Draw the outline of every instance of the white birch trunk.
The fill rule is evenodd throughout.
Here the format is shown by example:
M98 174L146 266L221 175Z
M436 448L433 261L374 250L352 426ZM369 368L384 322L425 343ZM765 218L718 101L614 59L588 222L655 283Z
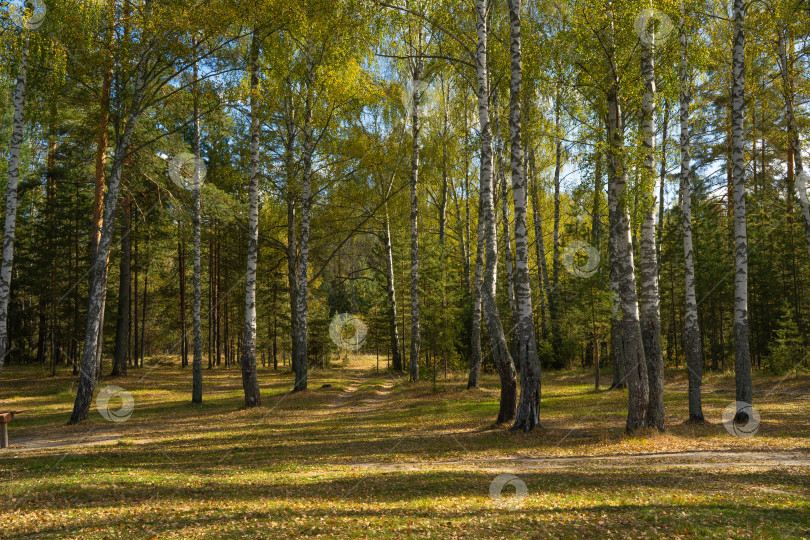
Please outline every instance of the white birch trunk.
M312 119L314 66L311 48L311 44L307 42L306 92L303 137L302 203L302 210L299 260L297 297L298 301L298 321L297 360L295 366L295 376L294 391L307 390L308 364L307 344L308 338L308 263L312 194L311 190L312 168L312 157L314 150L314 141L312 127Z
M19 178L20 155L23 137L25 99L27 76L28 38L26 34L15 88L13 122L11 142L9 153L5 220L2 259L2 265L0 269L0 373L10 349L10 345L8 337L8 311L12 273L16 225L17 203L17 193Z
M610 336L611 342L611 352L614 370L612 383L610 389L625 389L627 385L626 359L625 359L623 339L620 282L617 260L618 256L617 239L614 231L618 230L619 224L617 213L617 205L610 204L610 196L611 182L613 177L610 150L607 155L609 172L608 187L608 220L609 224L608 251L610 259L609 278L609 283L612 301ZM608 135L608 143L612 141L611 137L612 129L610 125L609 117L605 117L605 125Z
M510 314L513 326L512 331L513 337L517 327L518 316L515 298L513 261L509 222L508 191L503 160L503 142L500 133L500 126L497 102L495 99L493 106L495 137L496 142L497 170L502 212L502 235L504 247L506 278L506 291L510 309ZM517 369L521 369L517 359L513 357Z
M248 238L245 305L245 320L241 363L243 388L245 395L245 407L261 406L261 399L257 373L255 348L256 326L256 282L258 255L258 229L259 197L258 192L259 170L259 133L260 123L257 104L259 61L259 33L254 28L250 50L250 100L251 118L250 137L251 141L250 154L249 203Z
M691 168L689 124L691 93L691 88L687 55L687 37L684 31L684 23L685 15L682 1L679 38L681 47L680 56L680 141L681 163L680 175L684 256L685 314L684 337L684 347L688 377L689 422L698 423L704 422L701 393L703 364L700 332L695 289L695 275L691 220Z
M468 381L468 389L478 387L481 367L482 363L481 340L483 269L483 265L485 246L484 223L482 208L479 198L479 217L477 231L477 246L473 290L471 341L470 370Z
M549 292L549 307L551 322L552 342L555 358L556 367L563 367L563 362L561 355L562 341L560 323L559 286L560 254L560 237L559 233L560 221L560 179L562 148L562 143L559 132L561 124L560 113L560 98L558 94L555 98L555 159L554 182L554 209L553 232L552 275L552 286Z
M421 338L419 314L419 253L418 220L419 207L418 192L420 149L420 132L421 128L419 114L421 94L422 62L421 58L416 58L412 73L414 85L412 95L412 108L411 112L412 132L412 152L410 186L410 257L411 261L410 278L411 308L411 340L410 345L409 372L411 381L415 382L419 380L419 361L421 345Z
M656 113L655 98L655 71L652 45L642 44L641 59L641 71L645 87L641 107L641 135L643 148L642 181L644 192L641 201L643 212L640 234L640 247L641 327L645 353L649 386L649 402L647 412L647 425L664 431L663 369L663 358L660 337L660 301L656 239L656 201L655 196L656 176L654 168L655 134L655 117Z
M397 322L397 305L395 287L395 279L392 244L389 215L386 204L384 220L384 244L386 264L386 270L387 290L389 302L389 328L391 344L392 366L394 371L402 371L403 367L400 352L400 347Z
M509 0L510 24L511 79L510 86L510 137L511 149L510 153L515 219L515 263L516 267L515 284L515 299L517 314L515 340L516 361L521 369L521 392L514 425L512 429L518 429L528 432L539 424L539 407L541 395L541 368L538 358L533 314L528 260L529 254L529 246L527 222L527 188L523 165L521 101L522 71L521 44L521 0Z
M535 251L536 263L538 270L538 286L540 303L541 323L541 330L543 338L547 337L548 331L548 326L546 318L546 299L550 289L548 275L546 268L544 241L542 225L539 209L539 199L537 191L537 180L535 176L534 148L530 147L529 154L529 177L533 219L534 230L535 234Z
M129 150L136 125L142 113L142 104L145 82L144 77L146 60L142 55L137 74L125 129L122 138L117 142L105 203L105 210L99 246L91 266L90 278L88 314L77 394L70 422L74 424L87 419L92 400L96 376L96 349L102 316L103 272L105 271L111 245L117 207L121 176L125 158Z
M607 58L611 81L607 92L610 179L608 195L615 222L611 225L612 250L610 261L615 268L620 294L623 323L622 334L628 395L628 411L626 430L630 432L645 426L649 395L648 377L639 317L638 299L636 289L630 217L625 193L627 180L624 162L624 121L619 100L619 82L614 67L614 31L611 12L609 47Z
M476 0L477 17L476 21L477 39L476 64L477 78L477 91L481 140L480 191L481 213L479 220L484 219L483 230L486 242L486 255L482 291L483 312L490 338L491 352L499 372L501 384L500 408L498 418L499 423L512 421L515 415L516 401L516 373L503 330L496 301L497 247L497 234L493 199L492 150L492 135L489 114L489 91L487 50L489 14L487 0Z
M748 262L745 189L745 168L743 123L745 111L745 58L744 54L745 42L744 26L745 22L745 0L734 0L733 9L734 35L732 62L732 171L734 214L735 260L735 291L734 314L735 362L736 401L751 404L752 398L751 363L750 356L748 314L747 308ZM742 422L747 421L747 414L739 410L737 419Z
M298 327L298 257L296 223L296 203L293 197L293 187L289 184L293 181L290 173L288 177L287 210L287 244L286 248L288 288L288 293L290 304L291 340L291 367L294 372L297 359Z

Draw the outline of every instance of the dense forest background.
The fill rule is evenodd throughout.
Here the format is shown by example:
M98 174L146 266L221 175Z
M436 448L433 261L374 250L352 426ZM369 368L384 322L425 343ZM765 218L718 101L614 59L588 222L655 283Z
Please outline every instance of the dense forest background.
M793 139L807 140L809 8L796 0L751 3L693 0L656 2L517 2L522 43L522 86L514 96L514 22L507 3L421 1L395 5L359 0L283 2L104 0L88 1L31 2L21 19L18 1L3 4L0 110L0 184L5 194L18 110L22 116L13 260L8 301L6 366L37 363L48 373L81 369L88 329L94 259L112 215L100 333L100 376L144 367L144 360L175 361L181 378L194 358L194 208L199 204L200 360L204 369L239 369L246 351L246 275L252 227L258 223L255 280L255 363L281 370L294 366L301 328L299 291L305 295L304 352L310 370L344 355L329 334L334 315L352 312L368 326L363 351L379 353L382 363L424 379L467 370L478 353L484 370L499 370L489 324L481 324L480 289L485 260L496 257L495 299L510 348L520 316L515 295L517 259L527 258L537 357L543 369L615 367L622 357L611 337L617 318L611 274L609 188L620 155L628 183L622 201L629 214L634 264L641 265L645 222L653 223L662 365L685 369L686 310L681 122L684 91L689 101L691 230L702 370L732 370L735 365L735 149L742 151L747 227L747 314L752 368L782 373L807 365L805 336L810 328L806 182ZM482 205L482 149L493 149L491 196L498 251L482 253L486 204ZM526 238L520 238L515 158L525 175ZM481 28L491 136L481 130ZM744 80L731 68L737 31L744 30ZM620 111L622 147L612 144L611 98ZM116 173L117 210L101 214ZM734 147L734 114L742 115L741 145ZM734 84L744 85L743 109L734 106ZM256 221L251 220L251 186L255 179ZM24 110L16 106L23 74ZM200 175L198 190L187 179Z

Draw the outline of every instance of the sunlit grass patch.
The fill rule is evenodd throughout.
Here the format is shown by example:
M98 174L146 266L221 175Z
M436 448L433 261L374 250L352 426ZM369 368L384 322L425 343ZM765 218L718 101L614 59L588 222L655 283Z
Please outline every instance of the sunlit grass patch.
M168 365L132 370L128 378L104 379L98 386L114 383L132 393L136 406L128 421L112 424L94 410L89 421L79 426L65 426L73 401L72 376L42 377L35 369L6 371L1 378L14 378L12 393L0 400L0 408L32 408L10 425L11 448L0 455L0 471L6 496L0 499L0 513L10 536L67 537L219 538L315 536L352 538L571 537L681 536L735 538L756 536L801 538L810 534L810 496L807 400L801 389L810 387L807 375L797 374L783 381L757 373L755 403L763 415L760 431L750 440L729 436L719 419L733 396L733 380L724 374L706 376L704 401L705 425L686 424L686 386L680 373L667 374L667 432L646 431L625 435L626 391L594 391L590 375L574 370L544 373L541 427L528 434L493 424L498 406L497 376L485 373L481 389L467 390L463 374L410 384L400 375L377 374L373 357L361 368L331 368L313 372L307 392L291 393L292 374L260 369L263 407L244 410L240 370L220 368L204 372L204 402L190 404L190 372ZM515 473L529 490L520 507L510 511L496 506L488 493L491 481L501 472ZM21 447L38 439L71 444L36 450ZM799 465L780 462L785 455L802 457Z

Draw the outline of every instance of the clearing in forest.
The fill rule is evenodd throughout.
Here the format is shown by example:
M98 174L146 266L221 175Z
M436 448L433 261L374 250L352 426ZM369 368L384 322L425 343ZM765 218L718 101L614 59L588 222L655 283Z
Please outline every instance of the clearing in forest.
M131 415L121 408L128 396L111 396L108 409L127 413L107 421L95 407L88 423L66 426L75 390L73 376L42 377L32 368L18 368L3 374L5 389L0 408L30 409L10 424L10 448L0 454L4 496L0 504L5 536L72 538L306 537L405 538L582 537L671 536L742 538L761 536L797 538L810 536L810 425L807 421L809 376L755 377L755 405L763 420L754 438L730 436L720 419L734 395L733 374L706 376L703 405L709 424L701 426L686 425L686 376L668 371L665 391L668 429L664 434L646 431L625 436L626 392L593 390L591 375L572 370L544 374L541 428L525 435L492 424L498 409L498 377L486 373L481 389L469 391L461 374L408 385L401 376L377 370L374 357L352 356L344 365L312 370L309 391L290 394L291 373L259 368L264 407L243 411L239 369L205 370L203 404L190 404L190 375L168 359L131 371L129 378L104 379L97 387L119 386L132 397Z

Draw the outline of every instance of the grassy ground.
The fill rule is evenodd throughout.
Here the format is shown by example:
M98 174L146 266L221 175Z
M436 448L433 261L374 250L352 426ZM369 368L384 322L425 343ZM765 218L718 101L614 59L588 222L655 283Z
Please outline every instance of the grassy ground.
M724 409L734 398L733 375L707 375L704 391L705 426L686 425L686 380L682 373L666 373L667 433L623 434L626 392L594 392L591 376L577 371L544 374L542 428L525 435L491 424L497 413L498 378L485 375L481 389L468 391L462 375L414 384L374 370L374 359L360 357L336 368L313 371L307 392L290 394L291 374L261 369L263 407L244 411L239 369L204 371L204 404L190 404L190 370L181 370L164 359L122 378L102 380L98 388L116 384L132 394L135 409L125 422L108 422L94 407L90 420L79 426L65 426L76 391L73 376L50 377L33 368L9 367L0 377L0 410L28 409L9 426L11 449L0 451L0 537L91 538L269 538L302 537L394 538L631 537L810 538L810 375L799 373L782 379L755 373L755 403L763 422L753 438L731 437L720 421ZM503 472L517 476L500 499L490 496L490 483ZM521 501L511 495L525 483L526 495ZM115 412L123 401L113 397L110 410Z

